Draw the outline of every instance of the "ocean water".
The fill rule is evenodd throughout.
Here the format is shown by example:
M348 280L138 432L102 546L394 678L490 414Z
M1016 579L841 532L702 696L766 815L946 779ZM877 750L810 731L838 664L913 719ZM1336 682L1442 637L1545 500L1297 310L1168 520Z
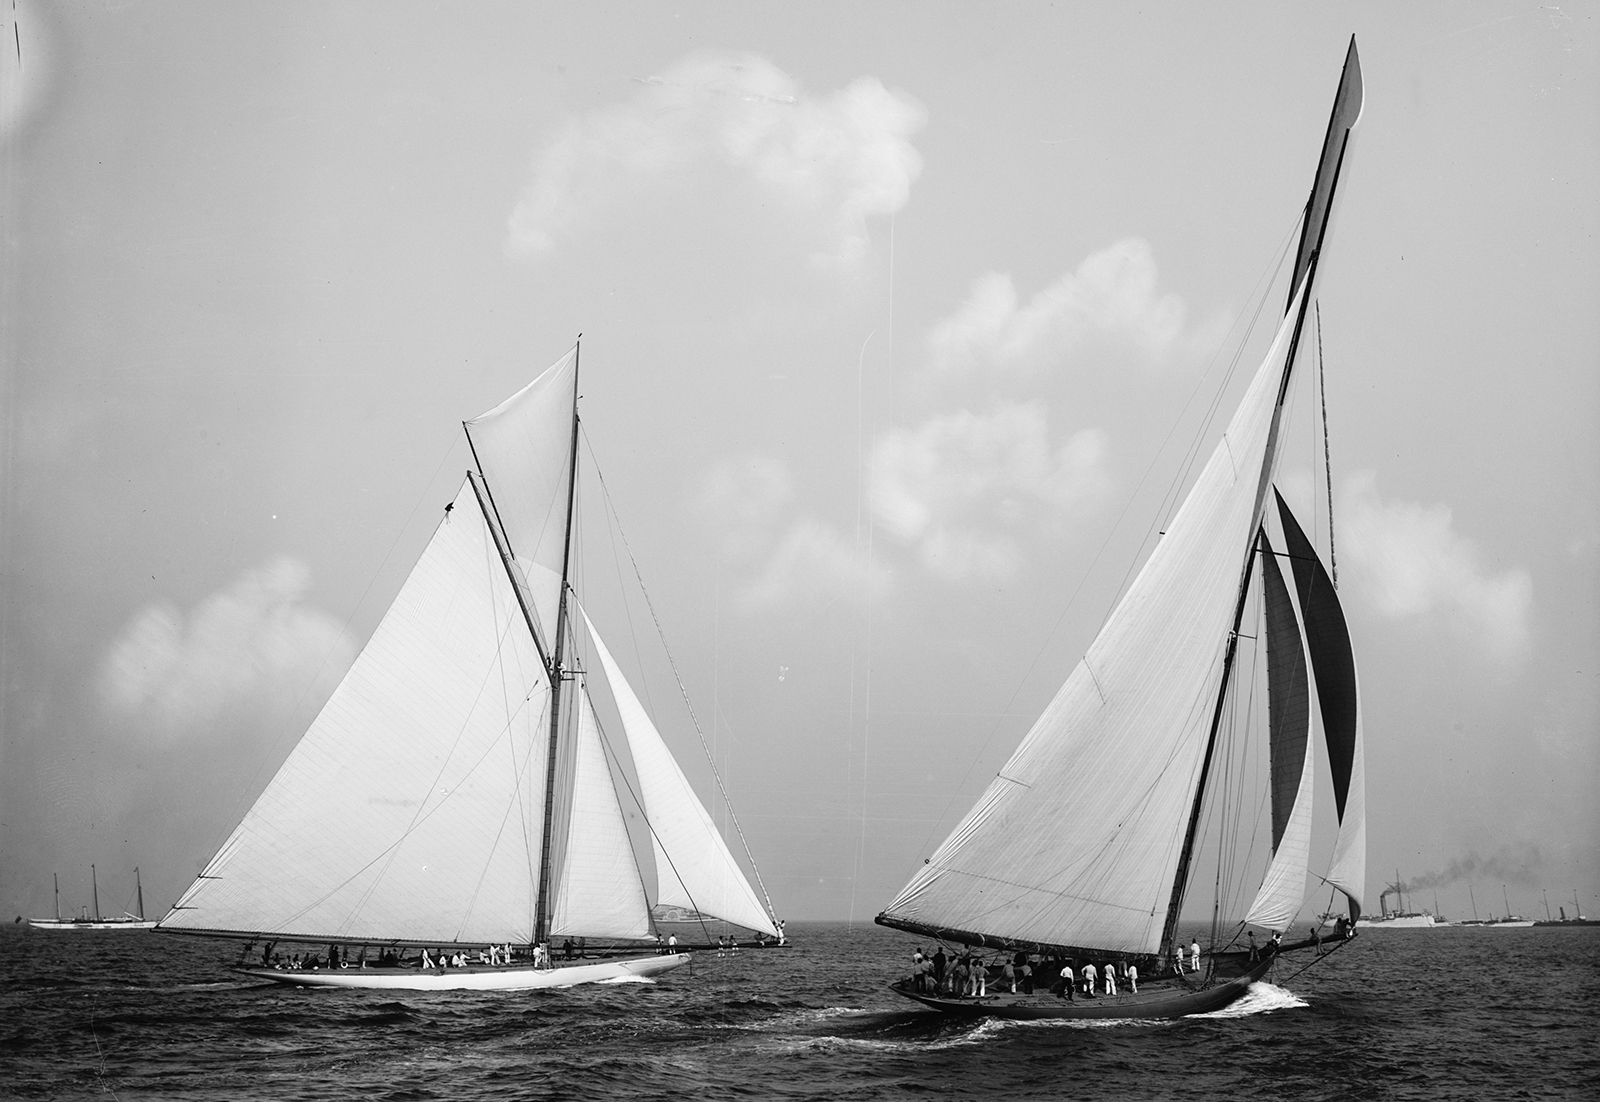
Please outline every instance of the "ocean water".
M1289 957L1276 977L1224 1012L1170 1022L1032 1023L951 1020L902 1000L884 988L905 968L918 939L873 927L792 923L793 947L719 959L712 953L659 980L528 993L411 995L290 989L244 981L230 973L236 945L159 933L50 933L10 925L0 937L0 1097L28 1099L292 1099L321 1100L1038 1098L1509 1099L1600 1098L1600 928L1372 930L1307 972Z

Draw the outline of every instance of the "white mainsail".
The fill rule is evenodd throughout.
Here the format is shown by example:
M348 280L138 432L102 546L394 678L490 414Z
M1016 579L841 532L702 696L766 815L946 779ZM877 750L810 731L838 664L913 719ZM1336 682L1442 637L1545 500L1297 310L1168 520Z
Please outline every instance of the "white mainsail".
M465 942L531 939L535 901L530 869L538 870L549 693L545 674L473 491L465 485L370 640L309 729L220 851L161 924L164 928L297 935L318 938Z
M531 942L553 935L643 940L652 934L650 902L615 781L624 768L605 741L582 672L564 658L573 637L570 594L564 594L575 482L577 349L467 428L484 481L470 474L377 629L297 746L204 872L160 924L169 929L302 940L438 943ZM773 933L723 844L664 748L621 679L607 669L630 716L628 733L659 858L663 839L703 910ZM667 903L681 902L685 886L664 876ZM724 865L732 869L744 892L717 881ZM672 968L686 959L671 954L643 971ZM539 986L525 977L482 986ZM637 961L616 968L644 975Z
M584 620L615 701L638 776L641 802L651 827L652 848L655 856L659 904L687 908L754 931L777 935L772 918L762 906L714 824L585 611Z
M1227 429L1163 538L1080 663L975 807L887 908L883 917L1021 942L1084 946L1133 953L1158 951L1184 835L1206 749L1224 652L1238 597L1242 557L1259 525L1263 474L1285 360L1299 310L1298 295Z

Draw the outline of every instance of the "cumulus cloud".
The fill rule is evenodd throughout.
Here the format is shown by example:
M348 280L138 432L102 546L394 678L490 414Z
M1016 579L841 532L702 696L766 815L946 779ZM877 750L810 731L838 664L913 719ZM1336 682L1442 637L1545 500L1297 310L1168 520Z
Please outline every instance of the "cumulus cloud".
M158 743L175 743L198 734L241 708L272 708L294 703L315 679L329 687L352 662L356 647L335 619L302 603L311 578L305 564L285 557L247 571L186 614L170 604L154 604L136 615L109 649L99 671L99 690L106 709Z
M747 571L747 581L740 585L735 599L747 611L783 607L842 592L875 600L889 591L890 573L853 539L848 539L824 521L797 509L792 478L786 465L770 457L752 456L721 463L703 479L699 507L720 530L723 551L735 565Z
M1344 487L1341 526L1342 558L1358 573L1363 591L1380 613L1394 619L1437 619L1498 661L1524 658L1531 643L1532 581L1527 571L1519 567L1496 572L1484 563L1484 555L1472 541L1454 530L1451 510L1444 504L1427 505L1382 499L1373 472L1362 472L1352 477Z
M1124 347L1149 360L1159 360L1185 339L1186 309L1181 297L1159 291L1157 267L1149 243L1130 237L1086 257L1075 271L1066 273L1022 304L1010 275L990 272L975 280L965 303L931 332L928 345L932 370L947 374L989 374L1004 371L1026 374L1053 367L1094 343L1110 343Z
M842 536L835 528L815 517L803 516L788 526L764 560L757 575L738 592L741 606L750 611L791 606L826 599L842 593L873 601L887 594L890 584L890 573L863 548Z
M1104 433L1092 429L1080 431L1053 448L1043 402L1005 403L986 415L962 411L933 417L917 428L892 430L879 440L872 454L872 503L875 516L892 535L916 548L925 568L951 580L969 577L1004 580L1022 564L1014 533L1022 529L1049 528L1072 512L1097 503L1110 488Z
M528 256L549 252L561 237L605 207L697 169L719 165L800 214L816 219L831 240L818 259L852 262L865 253L865 218L892 214L905 204L922 159L908 139L924 124L924 110L903 93L888 90L875 78L863 77L831 95L811 95L771 62L757 56L702 53L685 58L665 74L642 82L633 99L573 119L536 157L532 178L509 219L508 250Z

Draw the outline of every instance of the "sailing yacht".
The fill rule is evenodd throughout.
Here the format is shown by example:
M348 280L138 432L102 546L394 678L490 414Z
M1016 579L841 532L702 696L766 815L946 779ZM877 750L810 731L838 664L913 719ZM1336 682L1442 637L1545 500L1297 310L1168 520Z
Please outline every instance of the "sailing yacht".
M53 876L55 899L55 916L51 918L30 918L29 926L35 929L60 931L111 930L149 930L156 926L155 920L145 920L141 881L138 867L134 868L136 883L135 910L116 917L102 917L99 906L97 878L94 865L91 865L91 876L93 907L92 916L86 907L77 917L62 919L60 907L58 877Z
M1355 663L1345 619L1329 571L1274 484L1285 401L1299 355L1340 170L1363 100L1359 57L1352 37L1303 221L1284 316L1226 431L1154 550L1070 676L978 801L875 920L883 925L1044 968L1048 985L1062 968L1138 969L1137 990L1049 994L950 992L920 976L890 985L897 993L944 1012L1024 1018L1163 1018L1215 1010L1236 1000L1290 949L1333 947L1316 934L1299 943L1279 945L1304 903L1311 846L1314 770L1310 686L1316 687L1339 826L1325 880L1348 904L1332 945L1345 945L1360 911L1365 871L1363 744ZM1177 928L1195 871L1203 810L1230 796L1245 771L1228 769L1223 753L1255 713L1239 661L1242 638L1253 656L1264 640L1268 704L1271 853L1244 919L1224 927L1217 904L1204 967ZM1206 822L1243 829L1232 810ZM1260 624L1245 625L1247 608Z
M271 782L158 928L245 940L249 975L285 984L415 990L518 990L655 976L687 962L656 916L669 914L782 940L769 900L756 893L596 629L570 582L578 459L577 383L580 351L576 348L496 408L463 424L475 462L374 634ZM611 955L586 954L556 965L551 940L611 943ZM285 967L277 946L306 946L314 967Z

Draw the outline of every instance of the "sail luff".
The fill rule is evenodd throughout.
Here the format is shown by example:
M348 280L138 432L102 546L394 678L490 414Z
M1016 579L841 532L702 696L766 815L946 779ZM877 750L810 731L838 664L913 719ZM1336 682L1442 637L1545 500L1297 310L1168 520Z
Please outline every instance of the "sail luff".
M699 912L760 933L777 934L772 915L762 906L715 825L594 626L580 606L589 636L618 710L639 781L639 798L650 828L658 882L657 904L687 906Z
M568 458L568 480L555 634L550 670L552 697L545 798L545 814L535 924L535 942L547 941L551 914L553 811L559 741L560 707L565 674L562 667L563 649L565 644L573 509L576 495L576 473L578 436L577 385L580 349L574 348L570 451Z
M1331 218L1334 197L1350 132L1360 117L1364 103L1364 88L1355 38L1352 34L1312 187L1307 201L1285 311L1292 309L1295 294L1300 288L1302 277L1308 276L1315 255L1319 253Z

